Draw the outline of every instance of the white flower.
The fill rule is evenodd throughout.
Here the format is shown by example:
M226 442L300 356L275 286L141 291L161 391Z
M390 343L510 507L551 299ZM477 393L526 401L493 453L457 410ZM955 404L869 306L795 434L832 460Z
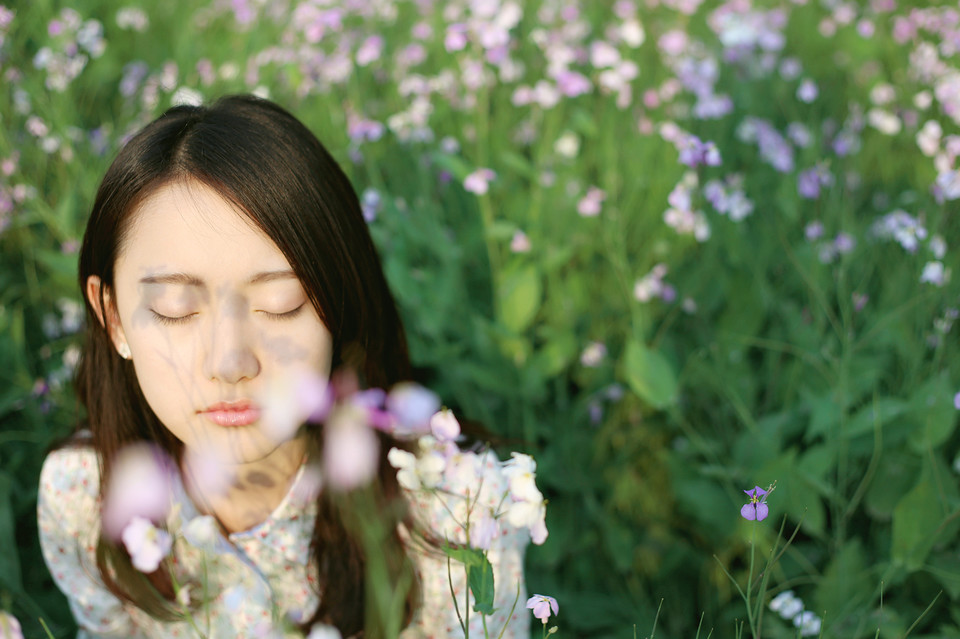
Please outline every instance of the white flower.
M945 269L943 263L938 261L933 261L925 263L920 279L920 283L930 283L939 287L944 285L949 279L950 273L949 269Z
M312 625L310 632L305 639L342 639L342 634L334 627L320 623Z
M555 152L561 156L567 158L574 158L579 151L580 145L580 141L577 135L571 131L567 131L558 138L554 145Z
M800 629L800 636L816 636L820 634L821 626L821 619L813 613L809 611L804 611L792 618L794 626Z
M803 607L802 601L794 595L793 590L788 590L779 594L770 602L769 606L770 610L779 613L784 619L788 619L792 618L802 611Z
M901 129L901 121L898 116L886 110L874 107L870 109L867 114L867 119L870 125L882 133L889 135L893 135L899 133Z
M214 518L208 515L198 516L189 521L182 529L183 535L187 542L199 549L208 550L213 550L218 539L219 526Z
M419 457L409 452L393 447L388 453L388 461L393 467L398 469L397 476L399 484L410 491L434 488L439 484L446 466L446 461L440 453L433 451L424 453Z
M121 537L126 548L130 555L134 567L141 572L148 574L156 571L161 561L170 551L172 544L172 539L168 533L155 527L152 522L136 515L123 530Z
M171 104L174 106L186 105L195 106L200 106L203 102L203 96L199 91L185 86L181 86L176 90L171 99Z

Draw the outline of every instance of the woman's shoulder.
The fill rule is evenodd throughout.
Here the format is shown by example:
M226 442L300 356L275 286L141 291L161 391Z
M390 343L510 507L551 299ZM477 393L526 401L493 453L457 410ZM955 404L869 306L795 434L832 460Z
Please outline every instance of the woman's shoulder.
M59 500L70 499L93 500L99 495L100 473L98 456L92 447L84 443L68 443L67 445L51 451L44 461L40 474L39 499L55 499Z

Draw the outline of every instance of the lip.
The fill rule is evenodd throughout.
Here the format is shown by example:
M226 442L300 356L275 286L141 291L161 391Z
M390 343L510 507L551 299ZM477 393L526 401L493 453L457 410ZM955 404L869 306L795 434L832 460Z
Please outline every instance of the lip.
M199 412L211 422L219 426L228 427L245 426L256 422L260 417L261 412L259 408L250 402L245 400L230 402L218 402Z

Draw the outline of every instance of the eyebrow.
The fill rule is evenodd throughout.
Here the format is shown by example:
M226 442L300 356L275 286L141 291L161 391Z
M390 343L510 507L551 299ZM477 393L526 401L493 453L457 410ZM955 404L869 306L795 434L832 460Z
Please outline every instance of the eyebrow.
M140 284L177 284L187 286L204 287L205 285L201 279L193 275L178 272L178 273L157 274L144 277L140 279ZM291 269L284 270L261 272L253 276L247 283L248 285L259 284L278 280L289 279L298 279L296 275Z

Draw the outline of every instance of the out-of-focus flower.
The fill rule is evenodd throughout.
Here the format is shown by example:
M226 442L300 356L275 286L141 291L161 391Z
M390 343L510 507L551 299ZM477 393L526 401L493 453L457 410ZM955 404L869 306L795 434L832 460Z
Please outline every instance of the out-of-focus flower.
M923 154L928 157L932 157L937 154L940 148L940 141L942 134L942 128L939 122L935 120L929 120L924 125L916 134L916 141L918 146Z
M217 522L212 516L206 515L202 515L193 518L182 527L181 531L187 542L196 548L209 551L215 548L219 535L219 528Z
M703 142L696 136L688 134L679 136L675 143L679 153L678 160L683 164L691 168L696 168L702 165L709 166L719 166L722 162L719 150L712 141Z
M483 195L487 193L489 189L489 182L496 178L496 173L492 170L488 168L480 168L466 176L463 185L465 190L479 195Z
M800 636L816 636L820 634L821 626L822 622L820 618L811 611L804 611L794 617L793 622L794 626L800 630Z
M870 125L882 133L889 135L894 135L900 132L902 125L900 118L896 115L884 109L876 107L870 109L867 113L867 120Z
M770 610L776 612L785 619L791 619L803 610L803 604L801 600L795 596L792 590L788 590L779 594L770 602L769 606Z
M436 394L421 385L411 382L401 382L391 388L385 399L385 407L395 420L394 433L401 436L416 434L424 434L430 431L430 420L440 407L440 401Z
M960 392L959 392L955 394L954 399L954 407L958 410L960 410Z
M809 79L805 79L801 83L797 90L797 98L804 103L812 103L818 96L818 89L816 83Z
M342 635L338 629L332 626L321 623L316 623L311 628L310 632L305 639L342 639Z
M526 608L533 610L533 615L545 625L552 614L556 616L559 612L559 607L555 598L542 595L536 594L529 598L526 604Z
M585 348L581 354L580 361L583 366L594 368L600 365L607 353L607 348L603 342L593 341Z
M949 281L950 270L945 268L942 262L938 261L930 261L925 264L920 278L920 282L933 284L934 286L941 287Z
M326 421L324 427L323 469L327 480L333 488L344 491L353 489L371 481L376 474L379 457L379 441L374 431L367 422L368 413L358 406L348 403L336 407Z
M821 162L812 168L802 172L798 175L797 182L798 193L803 197L809 199L819 199L821 186L831 186L834 182L834 178L825 165Z
M185 86L181 86L176 90L171 98L171 106L178 106L183 105L198 106L203 103L203 96L199 91Z
M469 542L471 547L484 550L489 550L492 541L497 535L499 528L497 520L488 509L484 509L481 513L480 517L470 523L470 527Z
M461 433L461 426L451 410L446 407L433 415L430 419L430 430L433 436L440 442L453 441L457 439Z
M133 30L137 32L142 32L146 30L149 24L149 19L146 13L141 9L137 7L124 7L117 11L115 20L118 27L125 30Z
M814 221L805 226L805 236L808 241L813 241L823 236L824 232L824 225L819 221Z
M516 253L525 253L530 251L531 247L530 241L526 234L518 230L514 234L511 240L510 247L511 252Z
M861 312L869 300L869 296L858 292L854 292L851 296L854 312Z
M659 263L653 267L649 273L635 283L633 292L635 299L643 304L662 294L664 287L663 279L667 272L667 265Z
M398 482L405 488L412 491L435 488L441 481L446 465L446 459L426 442L426 445L421 444L421 454L417 455L397 448L392 448L388 453L388 460L391 465L398 470L397 475Z
M946 244L944 238L940 235L933 235L928 243L928 248L936 260L942 260L946 254Z
M257 398L262 409L260 428L266 436L279 443L285 442L292 438L304 422L309 421L319 422L323 420L333 404L333 395L327 379L307 369L301 369L290 374L274 378L262 394Z
M920 221L901 209L897 209L877 220L871 227L871 235L883 239L894 239L906 250L911 253L915 253L919 245L927 236L927 231Z
M834 238L833 246L838 254L846 254L852 252L856 245L856 241L854 237L847 233L841 232Z
M767 517L769 512L769 508L765 502L767 491L757 486L753 489L744 491L750 498L750 502L744 505L741 509L741 516L750 521L761 521Z
M590 186L585 196L578 202L577 208L578 214L584 217L594 217L599 215L603 201L606 199L606 192L594 186Z
M24 639L19 621L11 614L4 611L0 611L0 639ZM0 10L4 9L2 6Z
M554 145L554 150L563 157L568 158L574 158L579 153L580 143L578 136L571 131L567 131L558 138Z
M136 516L124 527L121 536L124 544L131 558L133 566L141 572L148 574L157 570L161 561L170 551L172 544L172 539L167 532L156 528L151 521L142 517Z
M361 198L361 208L363 216L366 222L370 223L375 220L379 211L381 203L381 198L380 194L377 190L370 188L365 189Z
M173 464L158 447L144 443L128 446L121 450L113 462L105 497L103 518L104 530L108 537L118 540L129 523L135 518L151 521L162 521L169 512L171 505Z

